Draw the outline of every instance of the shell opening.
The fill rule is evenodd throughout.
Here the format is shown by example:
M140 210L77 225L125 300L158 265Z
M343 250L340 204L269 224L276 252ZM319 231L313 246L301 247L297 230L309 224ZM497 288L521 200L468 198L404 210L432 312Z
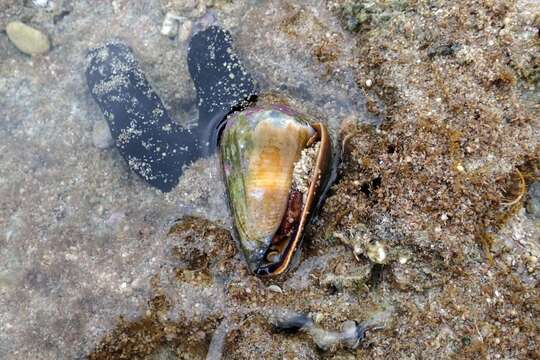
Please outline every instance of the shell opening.
M258 275L268 274L272 274L285 260L290 252L295 251L291 247L296 246L295 238L297 237L306 205L318 154L320 150L320 139L319 134L315 134L310 140L307 147L302 151L299 159L294 165L292 186L290 191L286 210L280 225L272 239L272 243L265 255L257 271Z

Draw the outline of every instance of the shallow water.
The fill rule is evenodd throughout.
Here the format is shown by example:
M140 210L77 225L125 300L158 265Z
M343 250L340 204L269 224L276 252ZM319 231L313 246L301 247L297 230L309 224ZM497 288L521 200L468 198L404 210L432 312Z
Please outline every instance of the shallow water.
M143 69L175 121L188 127L196 118L195 95L186 64L186 43L163 36L159 32L165 9L192 20L195 28L215 17L217 22L232 32L238 54L260 83L262 90L284 93L293 99L296 107L327 123L336 141L341 120L376 121L365 112L364 98L355 83L354 64L349 63L354 43L320 1L307 1L302 6L282 1L248 1L227 3L194 15L192 10L168 7L156 0L139 3L123 1L105 2L83 1L71 3L56 2L44 7L31 3L27 6L8 5L2 23L25 16L51 37L53 46L48 55L32 58L20 52L0 33L0 105L3 115L0 131L1 142L0 223L3 233L0 243L0 305L5 311L0 312L0 358L70 358L84 356L115 323L118 316L134 319L141 315L151 294L149 280L163 267L172 246L165 235L174 220L189 215L196 215L230 228L230 222L217 158L200 159L186 170L176 189L166 195L152 189L130 171L114 148L100 150L92 144L92 127L104 118L89 93L84 78L86 50L112 38L121 38L132 47ZM187 290L194 302L210 304L222 289L218 285L213 293L203 295ZM190 303L184 303L175 313L187 316ZM223 312L222 304L216 310L210 305L202 313ZM322 52L323 61L313 60L315 51ZM320 42L329 44L330 49L318 49Z
M532 193L515 193L505 183L515 183L520 168L527 179L536 175L527 168L538 165L538 84L537 69L539 3L533 0L384 1L172 0L134 1L0 0L0 29L18 19L48 34L53 46L48 54L32 58L18 51L0 30L0 308L0 358L139 358L301 358L532 358L538 355L537 307L539 271L538 218L520 206L530 204ZM344 122L379 122L367 112L361 87L369 94L369 110L383 109L375 94L382 96L390 122L375 131L350 132L340 178L311 230L293 270L280 278L266 279L251 276L227 230L230 222L217 158L201 159L186 170L178 186L168 194L159 193L133 174L103 134L103 117L86 86L84 74L86 51L116 37L129 44L172 118L182 126L194 127L198 118L195 90L185 61L190 34L216 21L232 33L238 54L266 92L278 92L294 99L294 106L329 124L335 141ZM280 333L271 325L272 315L287 315L285 326L302 319L315 326L295 334ZM181 19L178 36L170 38L159 33L168 11ZM351 351L353 323L370 327L359 347ZM513 203L507 226L478 235L478 231L508 212ZM387 254L388 263L373 265L369 244ZM361 23L355 35L344 31L356 21Z

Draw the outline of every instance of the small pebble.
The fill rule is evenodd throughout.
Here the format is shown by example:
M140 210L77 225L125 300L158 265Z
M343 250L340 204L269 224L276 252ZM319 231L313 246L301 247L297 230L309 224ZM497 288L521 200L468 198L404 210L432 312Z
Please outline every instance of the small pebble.
M114 141L107 123L105 120L99 120L94 123L92 135L93 143L96 148L102 149L106 149L114 145Z
M47 36L38 30L35 29L18 21L14 21L9 23L6 28L6 32L10 40L20 51L29 55L37 55L47 53L50 48L50 43Z
M191 34L193 26L193 22L185 17L179 16L169 11L165 16L160 30L161 34L168 37L172 39L177 35L180 42L182 43L187 42Z
M276 293L283 293L282 289L277 285L270 285L269 287L268 285L268 290Z
M372 86L373 83L371 79L367 79L365 83L368 88Z
M168 37L173 38L177 35L178 31L178 23L179 17L174 14L175 13L169 12L165 15L165 16L160 30L161 34Z
M527 269L529 273L533 273L535 271L535 267L538 261L538 258L534 256L530 255L531 256L527 256Z
M43 8L48 6L49 4L49 0L34 0L32 1L34 5L39 7L43 7Z
M369 259L373 262L378 264L382 264L385 262L387 255L386 256L386 251L384 245L377 241L376 242L367 246L367 255Z

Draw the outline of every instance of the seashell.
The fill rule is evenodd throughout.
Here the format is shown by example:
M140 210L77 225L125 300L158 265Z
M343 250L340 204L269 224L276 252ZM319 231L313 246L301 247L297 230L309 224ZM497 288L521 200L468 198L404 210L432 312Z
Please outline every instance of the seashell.
M305 227L311 216L321 182L321 176L326 173L330 148L328 133L324 125L319 123L311 125L304 115L298 113L283 105L255 106L229 117L221 138L220 148L230 207L234 218L234 234L244 254L251 271L258 275L278 275L286 270L302 238ZM296 174L302 163L311 164L306 177ZM305 178L307 183L302 186L298 182ZM305 159L306 155L311 153L311 158Z

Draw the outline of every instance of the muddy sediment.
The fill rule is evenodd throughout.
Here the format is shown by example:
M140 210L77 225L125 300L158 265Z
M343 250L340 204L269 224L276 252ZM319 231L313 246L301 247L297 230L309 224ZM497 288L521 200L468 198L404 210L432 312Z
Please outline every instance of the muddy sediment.
M12 46L4 33L0 37L0 104L6 117L0 128L2 142L0 224L5 233L0 239L0 305L0 358L15 359L33 357L111 359L115 358L200 359L210 354L227 359L261 357L266 359L449 358L540 358L539 223L530 206L540 174L539 5L533 1L307 1L301 5L294 2L204 1L186 9L184 3L170 0L139 5L124 1L102 4L58 2L50 8L8 2L0 6L0 26L22 19L48 33L53 42L50 54L32 59ZM204 159L188 170L178 189L164 197L131 175L114 149L98 149L92 144L92 124L102 118L83 82L83 62L86 49L108 38L111 31L128 38L172 115L182 123L193 121L194 95L181 51L186 45L159 34L160 25L167 10L196 21L209 10L234 36L241 57L267 91L281 90L307 112L329 123L337 150L343 153L337 179L306 237L298 264L283 276L266 280L251 275L228 231L230 225L218 173L207 168L217 162ZM308 332L287 333L273 327L269 320L276 312L305 314L321 329L339 332L347 321L369 324L364 338L355 350L338 341L322 349ZM377 265L369 253L375 243L386 255ZM126 28L138 28L127 37Z

